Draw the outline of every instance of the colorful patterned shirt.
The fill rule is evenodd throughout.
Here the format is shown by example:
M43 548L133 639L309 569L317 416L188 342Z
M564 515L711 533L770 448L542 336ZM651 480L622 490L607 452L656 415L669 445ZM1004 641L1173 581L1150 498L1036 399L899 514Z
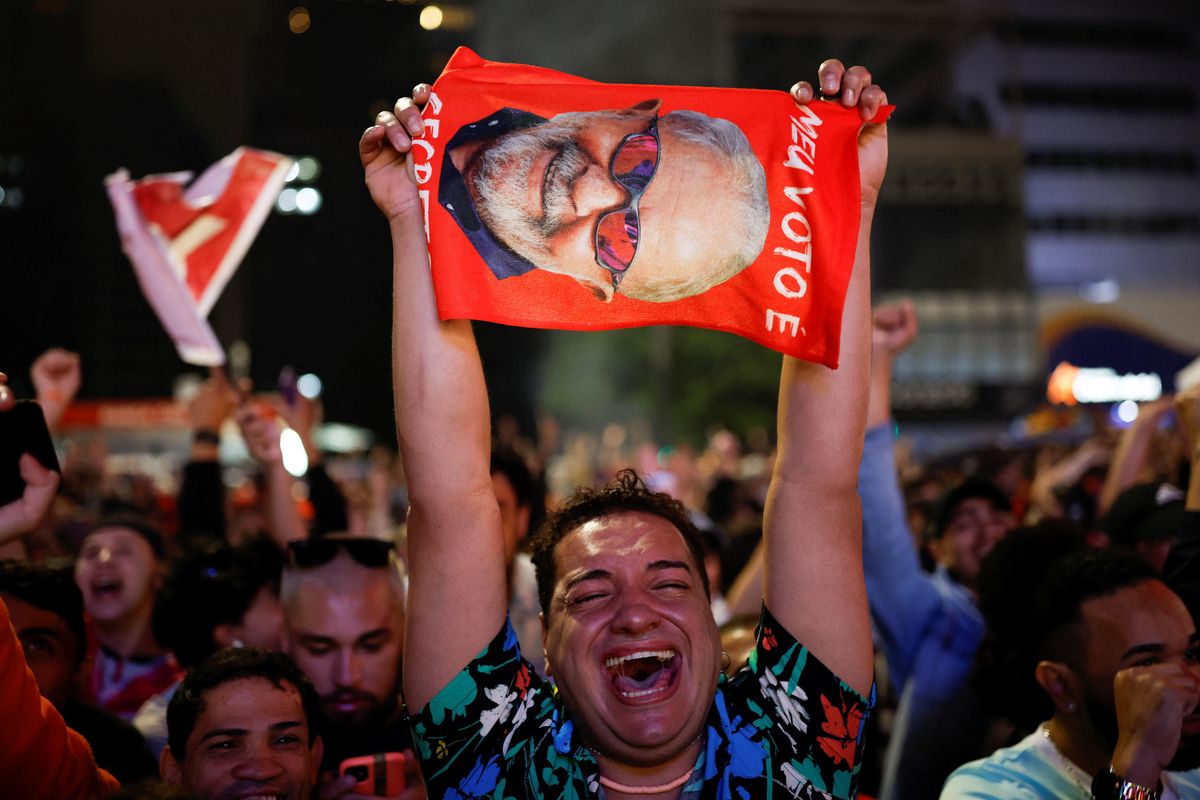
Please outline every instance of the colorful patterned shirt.
M850 798L856 796L865 722L875 698L865 699L833 674L783 628L764 607L750 664L730 680L720 680L707 718L706 743L682 792L684 798ZM539 678L521 658L517 638L508 620L503 629L479 655L410 720L429 796L450 800L603 797L596 759L575 733L571 717L551 682Z

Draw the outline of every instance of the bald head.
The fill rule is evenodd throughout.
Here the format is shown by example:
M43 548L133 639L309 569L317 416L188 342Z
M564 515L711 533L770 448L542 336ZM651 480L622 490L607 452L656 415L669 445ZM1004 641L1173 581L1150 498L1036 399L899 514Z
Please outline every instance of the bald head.
M368 567L358 563L345 550L341 550L327 563L309 568L299 568L289 565L284 569L281 580L280 596L286 613L290 613L297 600L302 594L319 593L331 596L361 594L368 584L382 584L386 589L386 594L392 604L403 614L405 591L401 564L393 557L389 559L388 565L382 568Z

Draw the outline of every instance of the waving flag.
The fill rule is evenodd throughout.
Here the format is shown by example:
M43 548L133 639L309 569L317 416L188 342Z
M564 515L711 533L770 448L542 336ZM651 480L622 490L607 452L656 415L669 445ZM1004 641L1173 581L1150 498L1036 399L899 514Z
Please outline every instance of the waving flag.
M185 172L151 176L133 181L123 168L105 179L106 190L115 211L123 248L130 259L143 292L175 344L181 359L192 364L211 367L225 363L225 353L205 318L237 268L269 212L293 162L282 155L240 147L208 169L188 187L193 173Z
M799 358L836 366L842 308L854 257L859 219L857 135L862 123L858 110L820 100L801 107L784 91L603 84L536 67L490 62L461 47L433 86L433 96L424 110L425 134L414 142L413 160L425 210L435 288L441 318L470 318L530 327L604 329L660 324L681 324L730 331ZM887 105L875 121L883 121L892 109Z

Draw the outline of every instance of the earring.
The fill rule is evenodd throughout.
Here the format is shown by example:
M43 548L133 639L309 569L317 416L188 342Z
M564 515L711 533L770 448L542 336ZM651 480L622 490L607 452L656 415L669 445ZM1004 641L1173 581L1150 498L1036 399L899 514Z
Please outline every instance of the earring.
M234 639L231 644L232 647L240 649L245 647L244 642L240 639Z
M729 669L731 665L731 656L727 651L721 650L721 671L723 672Z
M1068 714L1075 714L1077 707L1074 702L1069 702L1066 706L1066 710Z

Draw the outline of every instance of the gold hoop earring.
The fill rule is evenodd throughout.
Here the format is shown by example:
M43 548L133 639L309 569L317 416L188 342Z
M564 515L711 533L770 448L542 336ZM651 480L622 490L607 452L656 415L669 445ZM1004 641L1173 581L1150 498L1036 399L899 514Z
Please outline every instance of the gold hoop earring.
M721 671L723 672L729 669L731 665L731 656L727 651L723 650L721 652Z

